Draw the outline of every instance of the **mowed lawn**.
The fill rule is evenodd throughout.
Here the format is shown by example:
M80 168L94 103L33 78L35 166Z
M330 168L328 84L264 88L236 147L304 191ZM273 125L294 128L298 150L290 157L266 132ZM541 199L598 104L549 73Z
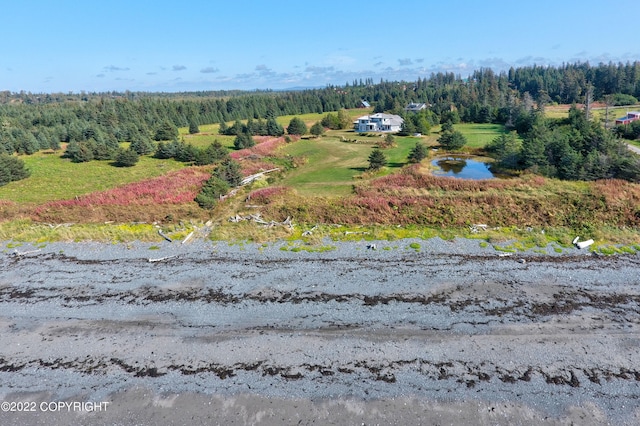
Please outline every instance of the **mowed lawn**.
M355 177L362 174L369 166L368 158L375 146L376 139L371 139L364 137L358 137L352 132L354 139L363 140L369 143L342 142L339 138L328 136L317 139L303 139L284 147L280 152L285 155L306 158L306 163L296 169L289 171L284 179L279 184L294 188L303 195L319 195L323 196L338 195L344 195L351 192ZM396 137L396 147L383 150L388 162L387 167L382 173L387 173L406 164L409 151L414 147L419 138L407 138Z
M378 141L382 140L379 134L371 137L351 131L329 131L326 136L318 139L302 140L283 148L282 153L286 155L306 157L306 163L294 170L290 171L281 184L294 188L303 195L344 195L350 193L356 177L360 176L369 166L368 157ZM395 137L396 147L383 150L387 160L387 166L380 174L393 173L408 163L408 154L418 141L430 146L437 145L437 141L439 128L435 128L431 134L420 137ZM453 127L463 133L467 140L467 148L482 148L504 132L504 126L497 124L458 124ZM364 143L342 142L340 136L350 140L356 140Z
M300 193L306 195L343 195L350 192L354 176L361 173L368 165L367 159L372 149L371 145L347 143L341 142L338 138L324 138L316 139L303 139L284 147L281 152L286 155L297 157L304 157L306 161L304 165L288 172L286 177L279 184L295 188Z
M26 179L11 183L0 187L0 199L23 203L42 203L55 200L69 199L92 192L110 189L125 184L163 175L171 171L183 168L184 164L171 160L161 160L143 156L135 166L127 168L114 167L110 165L111 161L93 161L85 163L73 163L69 160L60 158L61 153L49 154L41 152L32 155L20 157L31 172L31 176Z
M504 133L504 125L498 124L483 123L479 124L475 123L466 123L464 124L455 124L454 129L459 131L464 135L467 140L467 144L464 146L471 148L482 148L499 136Z

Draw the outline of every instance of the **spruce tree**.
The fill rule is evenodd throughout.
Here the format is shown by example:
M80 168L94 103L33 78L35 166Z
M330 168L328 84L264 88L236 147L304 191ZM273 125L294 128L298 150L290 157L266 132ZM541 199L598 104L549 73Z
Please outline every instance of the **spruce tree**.
M24 162L20 159L11 155L4 154L0 154L0 186L4 185L10 182L20 180L29 177L30 173L25 167Z
M253 147L255 144L255 142L250 134L246 133L239 133L234 140L234 147L237 149L241 149Z
M239 186L242 180L242 177L240 164L230 158L228 158L217 166L212 175L221 179L227 183L230 187L234 187Z
M117 154L115 160L114 165L118 167L132 167L138 162L139 158L138 154L135 150L130 147L130 148L126 150L124 149L120 149Z
M200 132L198 125L195 120L194 121L193 119L189 121L189 134L196 134Z
M195 200L201 208L209 209L213 208L219 200L221 196L227 194L229 187L228 183L216 176L213 176L207 180L196 197Z
M153 152L155 147L154 143L147 137L139 135L138 134L131 143L130 147L139 155L147 155Z
M287 128L287 133L290 135L303 135L307 133L307 127L305 123L298 117L293 117L290 122L288 127Z
M438 141L443 148L449 150L458 150L462 148L466 143L466 139L462 133L455 130L449 131L444 131L441 135Z
M408 158L409 162L414 163L418 163L428 156L428 152L426 147L421 142L417 142L415 146L410 152Z
M158 142L154 156L154 157L160 159L169 159L174 157L176 153L175 145L172 143L162 142Z
M204 149L199 151L196 156L195 165L204 165L213 164L222 161L229 157L228 150L219 143L216 139L214 142Z
M178 136L178 130L172 123L166 120L157 128L154 138L157 141L163 141L176 139Z
M280 137L284 134L284 130L283 126L278 123L274 117L268 119L266 125L267 135L272 136Z
M324 128L320 122L317 122L311 127L310 132L311 134L315 136L321 136L323 133L324 135Z
M369 170L378 170L386 165L387 161L386 157L382 151L378 148L375 148L370 155L368 159L369 161Z

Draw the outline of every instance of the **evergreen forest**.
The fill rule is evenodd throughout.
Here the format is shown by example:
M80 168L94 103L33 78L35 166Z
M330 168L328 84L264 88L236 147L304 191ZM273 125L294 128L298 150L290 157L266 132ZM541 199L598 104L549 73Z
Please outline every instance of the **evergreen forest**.
M583 109L573 106L568 119L551 119L544 116L545 107L552 104L590 104L598 102L608 105L635 105L640 97L640 62L591 65L587 63L566 64L558 67L544 66L528 66L497 73L489 69L477 70L467 78L449 73L439 73L411 82L375 82L370 79L348 82L344 85L296 91L222 91L179 93L153 93L131 92L44 94L0 92L0 154L30 155L40 150L57 150L66 142L65 156L77 162L120 158L115 164L135 165L135 154L142 155L157 151L157 141L176 141L179 127L188 127L193 133L203 124L221 123L221 133L238 135L238 148L251 145L250 135L283 135L284 129L273 120L278 116L311 113L328 113L359 107L363 99L374 105L374 111L403 115L409 129L402 129L408 133L441 123L499 123L518 136L507 134L487 147L498 157L502 168L527 169L547 176L573 180L590 180L613 177L639 181L640 169L637 159L629 157L621 138L638 138L635 125L612 132L589 118ZM410 102L425 102L429 109L408 119L403 107ZM120 142L131 142L131 151L125 155L120 148ZM289 133L300 132L299 126L290 126ZM11 176L23 177L27 174L13 172Z

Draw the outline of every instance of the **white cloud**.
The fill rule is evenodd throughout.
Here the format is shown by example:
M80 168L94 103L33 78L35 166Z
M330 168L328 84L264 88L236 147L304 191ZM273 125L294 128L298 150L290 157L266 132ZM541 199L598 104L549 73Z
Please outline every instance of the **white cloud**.
M108 72L129 71L131 69L127 67L120 67L112 65L108 65L110 66L105 66L103 69Z

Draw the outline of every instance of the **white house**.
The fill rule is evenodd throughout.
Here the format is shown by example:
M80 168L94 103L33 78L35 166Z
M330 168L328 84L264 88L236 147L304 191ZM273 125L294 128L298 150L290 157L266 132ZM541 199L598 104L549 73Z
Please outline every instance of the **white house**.
M404 120L399 116L390 114L376 113L376 114L359 117L355 126L355 130L359 132L396 132L400 131Z

